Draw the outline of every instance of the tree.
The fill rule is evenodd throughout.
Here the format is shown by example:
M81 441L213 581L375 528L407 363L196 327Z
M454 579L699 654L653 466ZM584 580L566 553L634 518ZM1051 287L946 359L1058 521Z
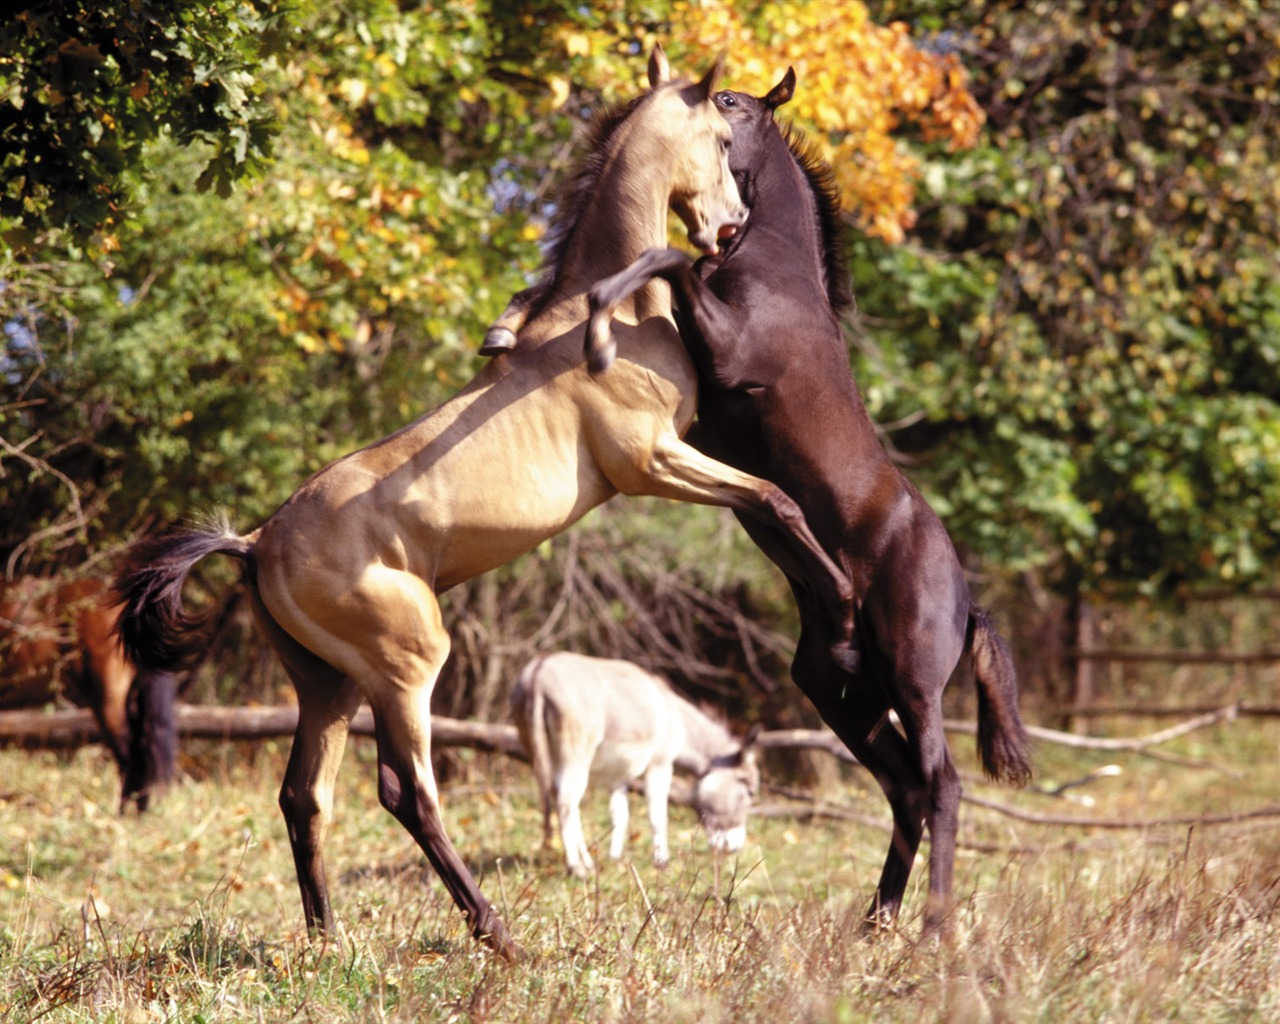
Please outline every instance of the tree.
M164 19L134 2L68 8L40 40L47 59L63 37L95 41L106 69L81 80L55 64L61 101L47 110L69 123L114 121L122 140L107 148L131 158L111 177L92 159L78 178L46 182L31 231L69 219L88 229L97 210L99 246L63 261L50 231L41 250L22 254L21 273L46 275L45 288L8 289L6 307L11 332L0 431L6 440L0 498L12 512L0 544L11 567L77 560L104 542L129 535L150 519L178 519L192 503L229 506L245 522L263 519L309 473L338 455L391 430L453 393L474 369L481 329L535 270L555 184L568 170L573 133L599 104L633 94L643 84L644 54L661 36L683 68L709 65L718 42L697 44L713 25L763 80L804 57L799 32L779 59L752 29L784 9L765 5L746 21L734 5L528 3L491 5L459 0L404 9L388 0L301 6L276 15L266 6L178 6ZM880 154L896 109L942 131L941 100L956 101L955 79L930 73L931 60L912 53L904 32L871 26L861 5L851 3L813 23L810 7L788 8L805 25L898 61L827 80L859 100L864 119L839 122L850 138L865 133ZM166 65L170 97L163 100L158 71L125 60L153 36L193 59ZM866 220L892 226L910 221L909 189L865 198ZM256 171L225 196L199 188L210 170L253 164ZM226 99L239 81L244 107L195 103L213 68L226 69L216 93ZM165 131L166 117L210 111L238 116L214 126L197 116ZM33 139L64 139L25 105ZM245 126L264 126L275 122L271 165L261 163L266 141ZM39 95L38 62L24 57L25 91ZM868 82L872 71L893 85L881 91ZM3 40L23 54L37 44ZM275 42L250 38L269 27Z
M871 324L857 368L877 417L910 426L892 433L895 445L914 458L952 532L990 565L1037 570L1065 595L1111 587L1158 591L1183 583L1243 585L1272 578L1280 555L1280 285L1275 264L1280 218L1280 144L1271 128L1280 102L1280 11L1268 3L1106 1L1086 3L885 4L964 53L988 124L977 150L937 155L923 174L929 193L910 245L893 250L869 240L859 243L857 294Z
M30 242L49 230L66 230L75 242L93 241L102 253L116 247L113 235L129 190L128 173L145 168L145 144L166 135L183 146L200 139L211 147L199 184L227 195L232 182L263 163L274 128L273 119L255 87L255 71L264 56L281 45L282 18L272 0L184 0L107 4L78 0L25 5L0 26L0 144L4 151L5 186L0 196L0 224L10 241Z

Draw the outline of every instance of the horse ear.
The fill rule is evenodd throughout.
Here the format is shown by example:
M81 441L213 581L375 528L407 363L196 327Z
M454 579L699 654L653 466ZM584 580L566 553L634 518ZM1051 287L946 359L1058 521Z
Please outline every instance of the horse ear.
M725 60L725 55L722 51L713 65L698 84L697 88L703 101L709 101L716 89L717 84L723 72Z
M661 44L655 44L649 58L648 69L648 77L651 89L656 89L670 80L670 68L669 63Z
M754 750L761 731L761 727L759 723L755 723L750 728L741 745L740 753L744 755Z
M787 72L777 85L763 98L764 105L772 111L789 101L793 97L796 81L796 77L793 67L789 66Z

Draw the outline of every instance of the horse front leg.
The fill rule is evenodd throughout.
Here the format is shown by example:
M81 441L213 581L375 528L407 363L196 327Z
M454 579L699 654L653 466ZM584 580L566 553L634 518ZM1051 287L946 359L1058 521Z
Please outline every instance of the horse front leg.
M592 375L606 371L616 359L616 343L612 337L611 322L619 307L637 291L656 277L668 278L687 276L692 279L691 262L688 256L679 249L649 249L625 270L597 282L588 292L589 316L584 343L584 356Z
M674 500L726 507L749 517L780 539L767 550L788 574L806 580L830 615L845 626L845 635L833 643L830 653L840 667L851 669L857 665L858 655L853 635L854 586L848 574L831 558L813 533L799 505L774 484L714 460L669 432L652 440L646 457L637 467L634 451L618 452L596 451L597 461L620 494L647 494Z

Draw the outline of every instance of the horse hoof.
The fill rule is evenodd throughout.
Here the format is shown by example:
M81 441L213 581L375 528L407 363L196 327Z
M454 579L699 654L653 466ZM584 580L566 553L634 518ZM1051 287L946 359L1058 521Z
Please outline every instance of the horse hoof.
M517 339L514 333L506 327L496 325L489 328L485 336L484 342L479 351L482 356L495 356L512 350L516 347Z
M832 658L838 667L844 672L852 674L859 670L861 662L861 653L854 641L842 641L833 645L831 649Z
M594 376L607 370L612 366L616 356L616 344L611 340L599 348L592 348L588 354L587 360L589 373Z

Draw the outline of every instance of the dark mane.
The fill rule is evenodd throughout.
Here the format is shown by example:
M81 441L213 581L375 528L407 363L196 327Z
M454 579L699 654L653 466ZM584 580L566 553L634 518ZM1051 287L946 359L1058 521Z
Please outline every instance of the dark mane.
M814 197L823 240L827 292L832 307L838 314L847 311L855 303L850 285L839 188L833 170L820 154L816 145L809 140L800 129L788 122L779 125L780 132L790 151L807 178Z
M543 261L537 281L523 293L528 298L530 319L541 311L555 281L574 231L594 193L604 167L610 142L621 124L653 93L647 91L625 103L605 108L595 116L586 130L579 148L583 155L578 166L571 175L554 193L556 211L547 236Z

